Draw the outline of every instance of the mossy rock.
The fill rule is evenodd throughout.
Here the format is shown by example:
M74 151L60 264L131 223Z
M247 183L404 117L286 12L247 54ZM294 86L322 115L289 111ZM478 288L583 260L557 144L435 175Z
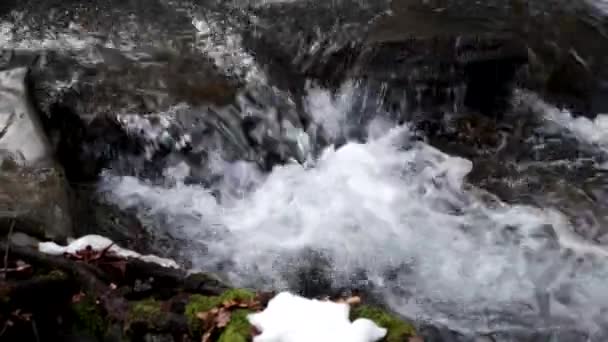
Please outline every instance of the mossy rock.
M86 296L78 302L72 304L73 324L73 329L75 332L86 333L92 336L102 337L107 327L107 322L104 318L103 312L92 297Z
M400 342L407 341L408 337L416 336L416 331L414 326L410 323L404 321L398 317L381 309L365 305L354 308L351 312L351 319L355 320L359 318L365 318L374 322L378 325L388 330L384 341L389 342Z
M255 298L255 292L245 289L232 289L224 292L218 296L213 296L191 295L189 302L186 306L185 313L187 317L189 326L193 334L199 333L201 328L200 325L199 320L196 315L200 312L206 312L222 304L223 302L231 300L251 300Z
M220 336L217 342L246 342L250 340L251 334L251 326L247 318L247 317L252 311L244 309L240 309L232 312L230 322L226 327Z
M134 303L131 308L129 312L128 321L129 324L138 323L145 323L150 326L156 326L161 319L162 321L163 315L160 302L153 299L146 299Z

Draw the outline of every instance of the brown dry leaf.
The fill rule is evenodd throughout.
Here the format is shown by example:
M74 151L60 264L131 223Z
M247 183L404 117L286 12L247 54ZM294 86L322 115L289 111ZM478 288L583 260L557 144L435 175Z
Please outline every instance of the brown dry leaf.
M76 303L80 302L85 295L83 292L80 292L72 296L72 303Z
M223 302L222 305L225 308L231 308L241 303L239 303L235 300L227 300Z
M78 293L72 296L72 303L78 303L85 297L85 293L81 292Z
M208 312L200 312L196 314L197 318L198 318L203 321L207 321L210 315L210 313Z
M226 327L229 323L231 319L231 313L229 310L223 309L222 311L221 309L215 319L215 323L217 327L218 328L222 328Z
M350 305L357 305L361 303L361 298L357 296L352 296L354 297L347 298L345 302Z

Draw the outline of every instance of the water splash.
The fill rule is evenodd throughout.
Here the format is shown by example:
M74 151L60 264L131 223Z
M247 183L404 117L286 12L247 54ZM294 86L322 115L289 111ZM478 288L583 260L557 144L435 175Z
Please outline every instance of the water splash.
M593 145L605 152L608 152L608 114L600 114L592 119L582 116L575 116L566 109L561 109L547 103L535 94L519 91L517 95L520 102L525 102L525 105L530 107L532 111L541 115L548 121L557 125L567 132L575 137L582 142Z
M339 148L329 147L318 158L303 165L295 163L277 167L266 176L248 163L218 163L225 177L215 191L203 187L180 184L170 188L153 186L130 177L106 177L102 189L108 192L112 200L125 208L137 208L142 220L153 226L163 221L170 233L193 244L184 252L197 268L222 272L237 284L286 288L290 286L288 275L309 261L300 256L308 250L317 250L332 265L327 269L334 286L353 286L353 282L366 282L382 295L394 309L405 315L440 323L463 330L490 331L515 328L552 329L580 328L603 332L607 323L600 317L608 308L608 299L602 286L608 279L608 267L597 261L607 255L604 249L575 237L566 218L558 211L519 205L509 206L463 181L473 166L469 160L448 155L424 143L413 140L407 126L379 129L387 126L374 121L371 126L375 137L364 143L349 142ZM315 114L341 117L340 107L312 106L325 112ZM313 90L311 100L327 104L325 95Z

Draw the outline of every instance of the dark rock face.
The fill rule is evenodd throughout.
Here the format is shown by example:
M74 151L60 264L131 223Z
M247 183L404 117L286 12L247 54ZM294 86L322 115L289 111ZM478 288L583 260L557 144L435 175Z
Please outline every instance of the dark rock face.
M245 34L244 44L259 58L259 62L269 64L269 69L282 70L274 78L277 84L291 84L289 90L296 93L292 88L307 79L315 81L326 87L335 88L350 78L383 86L387 94L377 94L385 99L389 110L398 108L402 112L437 110L443 106L452 108L463 104L472 109L490 116L498 116L507 109L516 73L521 66L527 63L528 56L525 44L516 37L499 32L477 35L468 32L450 31L448 27L441 32L405 31L401 37L387 37L376 33L382 30L383 21L391 20L390 16L379 15L382 11L370 12L367 17L368 25L351 25L350 22L363 21L359 16L348 17L348 7L343 1L334 11L343 10L335 22L325 22L321 19L328 16L315 16L316 7L302 9L295 15L298 6L290 6L283 4L269 5L254 12L260 20L248 30L252 34ZM272 15L290 18L294 25L274 27L269 19ZM410 21L411 14L400 16L401 21ZM425 13L431 19L433 13ZM394 104L393 98L401 103Z
M71 235L71 223L68 196L63 169L55 163L53 151L40 122L38 114L31 105L25 81L27 69L19 68L0 72L0 102L3 106L0 110L0 185L0 226L3 231L12 227L17 231L22 231L42 238L62 240Z

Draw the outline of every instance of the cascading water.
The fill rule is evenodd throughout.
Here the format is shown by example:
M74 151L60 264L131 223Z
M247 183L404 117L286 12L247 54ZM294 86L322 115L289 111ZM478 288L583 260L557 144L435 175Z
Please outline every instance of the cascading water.
M451 135L462 108L462 86L454 69L427 69L425 58L399 51L398 62L419 66L418 70L391 70L393 55L370 56L382 65L371 71L364 62L352 75L343 70L360 61L336 61L343 51L357 51L373 21L389 13L385 1L337 1L333 2L260 0L223 3L216 1L160 1L161 7L180 9L178 28L194 27L193 47L210 59L216 68L240 81L237 97L233 104L201 106L181 104L151 115L116 114L117 124L144 146L139 160L126 153L102 175L98 190L108 201L137 216L152 234L167 236L177 245L177 258L195 269L216 272L238 285L272 289L288 288L316 295L349 290L362 291L406 317L459 332L464 340L489 333L497 341L516 341L539 334L555 341L604 341L608 336L608 296L603 288L608 279L607 214L608 125L605 114L592 119L576 118L524 90L516 91L508 129L492 133L504 139L493 147L471 155L469 143L442 144L438 137L420 135L418 119L424 116L423 96L450 100L440 106L442 123ZM80 51L97 47L116 48L135 64L151 57L134 46L140 38L154 46L157 36L171 33L141 30L139 38L124 34L122 26L106 40L76 39L68 33L14 41L29 28L0 22L0 42L18 49L67 48ZM85 54L87 63L106 63L112 55ZM414 104L398 83L411 76ZM139 18L125 15L124 32ZM310 4L312 15L293 15ZM297 73L289 68L291 61L305 72ZM437 70L450 72L450 78L434 75ZM461 60L477 58L475 54L462 53ZM583 189L591 178L593 191ZM378 74L395 82L373 79ZM444 11L439 0L434 11ZM332 5L347 2L336 10Z
M179 184L169 188L153 186L134 178L106 176L103 188L110 192L110 199L126 208L136 207L144 221L169 224L170 234L191 240L185 255L196 268L221 271L237 284L282 288L290 286L289 277L296 269L306 267L307 261L299 257L309 250L316 250L331 263L326 271L332 286L341 287L363 282L382 295L388 304L399 313L466 331L487 332L525 328L566 330L580 328L602 335L606 324L601 317L608 305L602 284L608 279L608 269L601 260L608 255L608 250L576 237L565 216L555 210L518 205L507 205L480 190L466 184L464 179L472 166L469 160L447 155L421 141L414 141L407 126L395 127L379 118L369 125L370 137L365 143L350 142L338 148L328 147L319 157L302 165L295 163L277 167L266 176L247 163L220 163L225 179L215 192L200 186ZM339 122L344 114L340 102L310 107L319 112L310 115ZM328 95L319 89L310 92L310 102L322 102Z
M304 163L289 162L264 175L254 164L242 161L233 162L222 160L220 151L213 151L211 169L223 179L210 186L183 183L186 166L165 170L165 176L173 181L172 186L159 186L134 178L105 174L101 188L111 201L126 209L136 208L141 220L183 242L181 257L198 269L215 271L226 276L235 284L271 288L289 288L306 291L298 281L312 275L310 267L323 269L314 285L328 292L332 288L364 288L401 314L469 334L493 333L495 338L516 338L517 333L544 332L571 341L589 336L598 341L605 339L608 324L603 317L608 307L608 299L602 287L608 279L607 248L577 236L568 216L555 208L504 203L489 193L467 183L466 178L472 167L471 161L444 153L419 140L410 124L398 125L384 111L381 100L370 98L374 105L358 106L352 105L365 94L361 87L347 81L337 94L309 84L303 103L305 112L323 131L328 141L343 141L351 126L366 131L366 139L326 147L316 156L310 154ZM204 45L224 68L228 62L254 84L267 83L268 79L238 44L239 36L223 27L219 40L210 22L195 21L195 25L211 38ZM603 150L606 146L601 116L594 123L575 119L539 101L527 99L528 103L548 121L557 123L563 130ZM230 54L221 53L226 46L217 46L222 41L229 42ZM360 120L362 116L375 118L368 122ZM231 39L222 40L227 31ZM305 134L308 142L315 138Z

